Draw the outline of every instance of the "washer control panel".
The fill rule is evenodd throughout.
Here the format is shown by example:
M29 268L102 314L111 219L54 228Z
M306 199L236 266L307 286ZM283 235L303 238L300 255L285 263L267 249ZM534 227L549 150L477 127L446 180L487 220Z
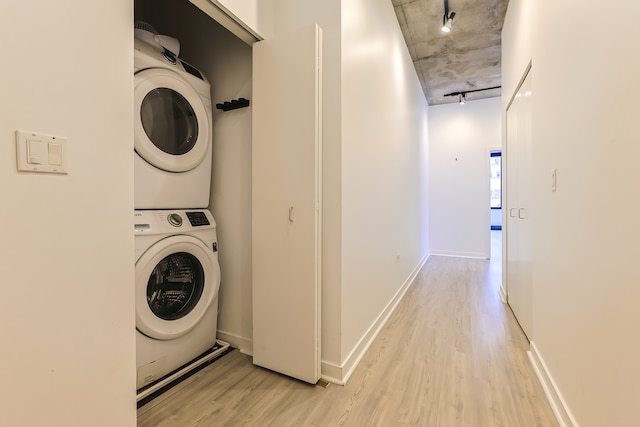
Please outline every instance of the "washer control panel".
M145 234L150 235L168 233L187 233L191 231L214 229L216 228L216 223L211 213L207 210L201 210L136 210L134 214L134 231L136 235L141 235Z
M201 226L210 225L210 223L204 211L197 211L195 212L186 212L187 218L188 218L191 225L195 227L197 226Z

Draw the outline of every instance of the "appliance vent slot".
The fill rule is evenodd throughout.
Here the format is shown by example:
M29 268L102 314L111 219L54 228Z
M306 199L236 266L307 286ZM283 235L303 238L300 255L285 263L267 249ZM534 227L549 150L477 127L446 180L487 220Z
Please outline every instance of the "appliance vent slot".
M194 67L187 63L183 61L181 61L182 64L185 70L185 71L202 80L204 80L204 79L201 73Z

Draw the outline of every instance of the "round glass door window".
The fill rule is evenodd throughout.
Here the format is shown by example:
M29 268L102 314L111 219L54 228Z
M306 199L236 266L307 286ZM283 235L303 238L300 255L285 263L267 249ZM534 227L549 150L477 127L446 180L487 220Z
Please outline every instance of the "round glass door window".
M149 140L160 150L171 155L182 155L188 153L196 144L198 137L198 122L195 111L185 97L173 89L161 87L149 91L142 101L140 112L142 125Z
M146 294L148 306L155 316L168 321L180 319L190 313L197 304L202 295L204 287L204 272L201 264L195 256L185 252L176 252L162 259L152 271L148 281Z

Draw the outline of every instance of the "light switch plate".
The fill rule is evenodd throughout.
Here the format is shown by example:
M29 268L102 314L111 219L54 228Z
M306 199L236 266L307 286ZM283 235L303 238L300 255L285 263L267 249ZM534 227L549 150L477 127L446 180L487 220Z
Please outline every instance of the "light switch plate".
M41 173L64 174L68 174L68 166L67 147L68 139L64 137L48 135L27 131L16 130L16 145L17 167L18 171Z

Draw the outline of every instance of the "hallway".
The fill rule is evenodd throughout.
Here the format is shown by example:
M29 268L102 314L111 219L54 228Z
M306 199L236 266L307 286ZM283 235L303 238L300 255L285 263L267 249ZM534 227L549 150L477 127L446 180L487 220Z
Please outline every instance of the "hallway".
M346 386L330 385L326 388L311 386L253 366L249 357L235 350L192 376L138 410L138 426L268 426L428 426L509 427L558 426L527 356L528 343L508 307L501 302L498 293L501 273L499 252L491 261L472 259L434 256L429 259L388 322L368 351Z

